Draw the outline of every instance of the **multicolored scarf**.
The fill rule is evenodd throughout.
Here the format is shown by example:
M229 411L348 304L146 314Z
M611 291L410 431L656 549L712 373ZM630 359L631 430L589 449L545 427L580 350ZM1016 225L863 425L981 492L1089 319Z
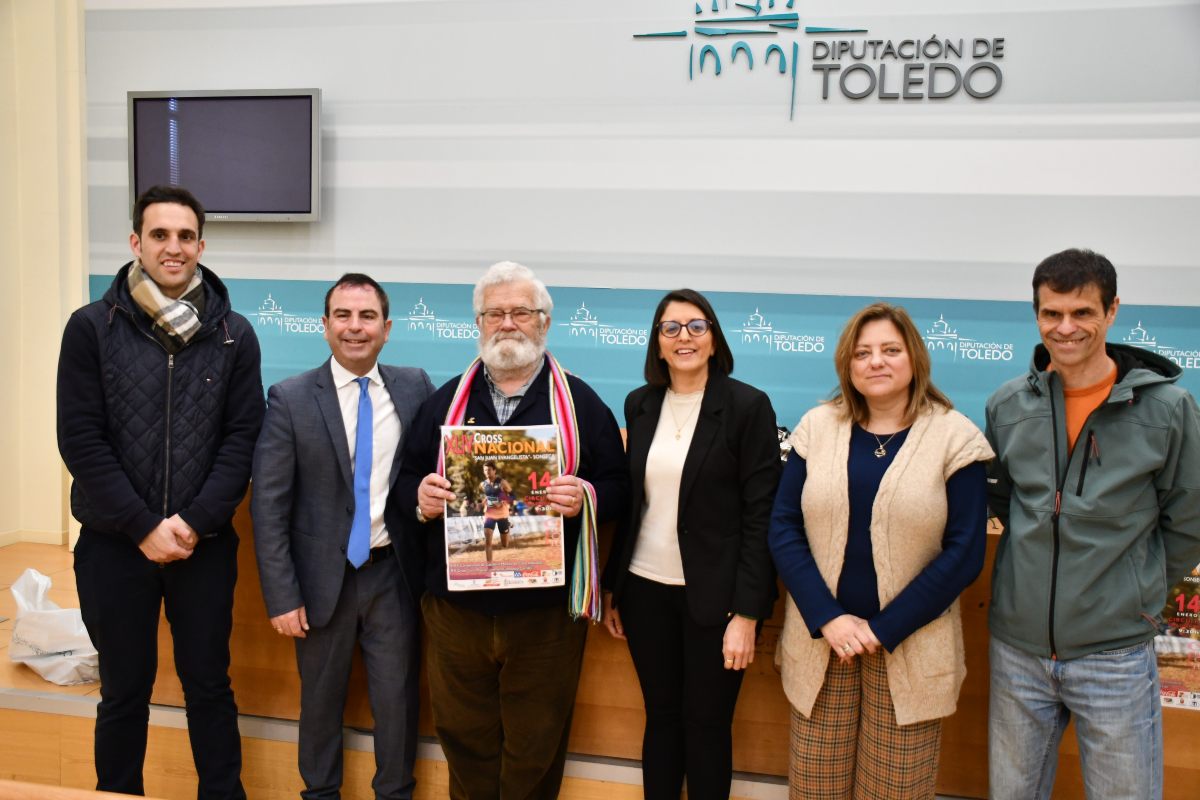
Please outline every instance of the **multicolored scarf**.
M180 299L174 299L166 296L158 285L145 271L139 260L135 260L128 273L127 282L130 293L141 309L152 319L154 323L169 333L179 337L186 344L201 328L201 322L196 306L181 298L202 284L202 269L198 267Z
M569 590L568 611L574 619L589 619L595 622L600 621L601 612L598 561L597 504L595 489L589 482L580 478L584 493L581 511L581 531L576 547L574 567ZM559 430L558 462L560 474L577 475L580 462L580 437L574 403L565 371L551 354L547 352L550 395L551 421ZM449 426L461 426L464 422L471 387L482 368L482 359L476 358L463 374L446 415L445 424ZM439 449L438 474L445 475L444 450Z

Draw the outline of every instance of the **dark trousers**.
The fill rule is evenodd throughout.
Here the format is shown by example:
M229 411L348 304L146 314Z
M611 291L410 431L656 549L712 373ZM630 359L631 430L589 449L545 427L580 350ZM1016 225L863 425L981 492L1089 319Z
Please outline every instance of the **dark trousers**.
M587 622L571 620L564 605L493 616L463 609L444 599L426 594L422 600L427 636L428 672L434 724L449 767L450 797L456 800L554 800L558 795L563 773L573 710L587 632Z
M732 776L732 719L744 672L725 669L722 648L726 625L698 626L688 612L685 587L662 584L629 574L619 610L644 699L646 715L642 757L644 793L647 800L679 800L686 775L689 799L728 798Z
M325 626L308 630L306 638L295 640L301 682L301 704L298 753L299 767L306 789L300 794L304 798L339 798L343 777L343 718L355 644L361 648L367 679L367 689L374 722L376 772L372 784L376 800L411 798L415 784L413 773L417 741L418 683L418 614L394 556L355 570L348 563L341 590L332 618Z
M164 605L172 636L175 664L184 692L190 742L199 781L198 798L245 798L240 780L241 754L238 714L228 676L234 586L236 581L238 539L232 532L200 541L189 558L160 566L148 560L130 540L84 530L76 546L74 566L83 619L99 657L101 695L95 730L97 789L138 795L145 794L142 773L146 748L150 698L157 671L157 638L160 610Z

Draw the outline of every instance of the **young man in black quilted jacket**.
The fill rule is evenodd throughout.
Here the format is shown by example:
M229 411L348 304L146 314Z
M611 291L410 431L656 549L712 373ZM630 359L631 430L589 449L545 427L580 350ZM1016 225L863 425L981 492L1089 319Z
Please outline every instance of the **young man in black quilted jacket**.
M147 740L148 706L156 673L158 619L163 603L171 626L176 668L185 693L190 740L199 779L199 798L242 798L240 737L228 670L238 538L230 522L249 480L254 447L264 413L259 344L248 321L231 309L227 288L199 259L204 250L202 206L190 192L178 187L152 187L136 200L130 244L135 259L122 267L103 298L74 312L64 330L57 384L59 450L73 478L71 510L82 526L75 553L76 580L84 622L99 653L101 692L95 734L97 789L144 795L142 772Z

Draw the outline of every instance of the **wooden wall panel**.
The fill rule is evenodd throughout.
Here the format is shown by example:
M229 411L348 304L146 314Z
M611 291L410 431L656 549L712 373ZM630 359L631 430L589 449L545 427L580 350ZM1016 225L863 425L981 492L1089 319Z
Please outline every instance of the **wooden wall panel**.
M292 643L275 634L269 626L259 588L247 502L242 505L234 522L242 537L235 607L231 676L241 713L293 720L298 717L298 680ZM983 574L961 597L968 671L956 714L945 721L938 791L953 796L982 798L987 796L987 707L988 703L987 606L990 596L990 576L999 530L989 534L987 561ZM644 718L641 696L626 645L596 626L589 633L570 741L572 753L638 759ZM779 601L772 619L765 623L755 661L747 673L734 719L735 769L784 776L787 770L788 706L773 659L783 619L783 601ZM1167 707L1164 711L1166 754L1166 796L1171 800L1193 799L1200 777L1200 713ZM155 703L182 706L182 693L175 675L165 619L160 627L160 667L154 695ZM1063 742L1056 797L1083 798L1077 750L1071 731ZM346 725L367 730L372 725L361 664L356 660L346 715ZM422 670L421 734L434 735L428 711L428 687Z

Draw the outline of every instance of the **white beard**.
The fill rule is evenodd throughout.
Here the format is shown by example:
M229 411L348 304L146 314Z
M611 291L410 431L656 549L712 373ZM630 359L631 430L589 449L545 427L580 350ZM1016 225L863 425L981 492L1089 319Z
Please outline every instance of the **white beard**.
M536 341L526 336L520 331L494 333L490 338L480 338L479 343L479 350L481 358L491 373L509 373L525 371L542 359L545 351L545 337L539 337Z

